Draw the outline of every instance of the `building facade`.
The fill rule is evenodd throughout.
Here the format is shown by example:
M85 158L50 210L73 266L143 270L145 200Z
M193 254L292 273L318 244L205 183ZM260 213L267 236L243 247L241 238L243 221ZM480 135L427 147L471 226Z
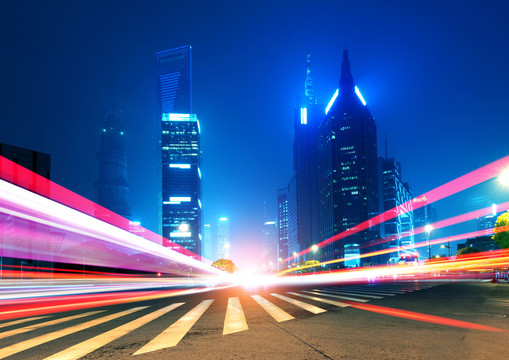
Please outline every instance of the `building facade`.
M296 179L297 213L297 233L298 243L300 251L310 248L314 244L319 243L318 218L318 178L317 173L318 163L317 158L318 142L318 129L324 117L323 110L324 106L317 103L312 84L310 56L308 51L307 58L307 67L305 85L305 96L298 97L297 102L297 107L295 108L294 125L295 136L294 139L294 171ZM307 260L307 258L313 254L307 253L302 260Z
M278 262L282 263L289 255L288 250L288 191L287 187L280 189L278 189L277 194L278 214L277 218L278 232L278 248L279 246Z
M200 161L201 157L200 142L200 128L197 116L192 113L192 106L191 45L156 53L159 85L160 109L162 124L161 144L162 154L162 171L161 212L163 241L165 246L170 246L172 241L200 256L201 254L202 231L201 220L202 215L201 206L201 182Z
M393 158L380 158L379 163L381 174L380 179L381 187L380 191L381 209L382 213L389 212L391 218L384 221L380 226L382 240L380 249L384 250L389 249L394 250L388 254L381 255L381 263L395 263L399 262L402 254L415 252L414 247L414 225L412 204L411 201L413 197L410 186L402 181L401 168L401 164Z
M217 238L216 242L217 246L217 257L224 259L231 259L230 250L231 245L230 238L230 223L229 219L225 217L218 218L217 227Z
M127 179L127 159L124 128L123 128L121 114L116 111L108 111L105 116L101 133L100 146L100 150L97 155L99 162L99 179L95 184L97 192L97 200L98 204L128 219L131 219L131 208L129 204L129 189Z
M278 255L279 251L278 246L278 227L276 221L265 221L263 228L263 237L264 241L263 246L263 263L267 269L272 270L278 269Z
M326 108L324 120L319 129L318 154L319 229L322 241L349 229L358 230L356 233L344 239L329 243L322 251L325 261L344 257L346 247L351 248L350 244L358 244L362 253L371 251L370 247L379 236L378 226L371 226L360 230L359 225L376 215L379 209L378 198L378 173L376 125L363 97L355 84L351 73L347 50L344 49L339 87ZM376 258L366 258L361 261L361 265L367 265L377 262Z

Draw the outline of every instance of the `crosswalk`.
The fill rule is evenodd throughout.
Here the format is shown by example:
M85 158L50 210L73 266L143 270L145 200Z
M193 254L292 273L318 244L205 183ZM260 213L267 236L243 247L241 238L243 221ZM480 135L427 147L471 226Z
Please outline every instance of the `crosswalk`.
M0 359L26 351L51 341L116 320L126 318L130 319L138 313L143 313L143 315L60 351L45 358L47 360L64 360L79 359L152 322L163 321L165 315L171 312L178 312L185 302L176 302L161 308L151 308L151 306L140 306L111 313L107 310L86 311L78 314L56 318L49 315L19 319L0 324ZM224 317L223 335L227 336L250 329L241 303L253 301L259 305L254 308L264 310L276 323L294 320L300 310L315 315L333 310L337 307L344 308L350 307L352 303L363 303L384 298L384 297L401 295L430 287L430 286L416 284L409 286L343 286L319 288L266 294L254 294L242 298L229 296ZM206 312L216 299L207 299L201 301L147 343L131 354L136 355L148 353L177 346L196 323ZM4 346L3 341L23 334L38 333L45 328L50 329L46 333ZM57 330L51 330L56 327L62 327Z

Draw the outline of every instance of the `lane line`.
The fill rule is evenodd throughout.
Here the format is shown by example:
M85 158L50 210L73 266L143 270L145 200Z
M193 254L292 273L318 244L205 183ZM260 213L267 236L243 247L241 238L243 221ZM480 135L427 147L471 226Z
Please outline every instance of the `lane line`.
M53 320L32 325L0 333L0 339L1 339L27 332L44 327L65 322L84 317L105 311L103 310L101 311L93 311L80 314L72 316L61 318Z
M184 302L179 303L175 303L150 313L123 325L75 345L44 359L45 360L73 360L78 359L98 349L103 346L152 321L184 304Z
M1 324L0 323L0 328L2 328L10 326L15 325L26 322L34 320L38 320L40 319L50 317L48 316L40 316L38 317L34 317L17 320Z
M204 300L191 310L152 340L133 354L136 355L150 352L176 346L192 327L208 308L214 300Z
M354 298L346 296L337 295L333 294L328 294L324 292L316 291L303 291L303 292L312 294L317 295L341 299L354 301L359 302L367 302L370 301L366 299Z
M248 327L243 310L238 297L233 297L228 299L227 309L224 324L223 335L225 335L242 331L248 330Z
M301 301L299 300L284 296L279 294L273 293L271 293L271 295L280 299L288 302L299 307L312 313L315 314L326 312L327 310L321 308Z
M394 296L398 294L387 293L383 293L370 291L361 291L350 289L349 289L345 291L347 291L350 293L366 294L370 295L387 296ZM341 290L337 290L331 289L331 291L343 291Z
M305 295L293 292L286 292L289 294L305 298L312 300L329 304L334 305L340 307L348 307L351 305L349 304L332 300Z
M106 322L129 314L146 308L147 306L138 307L92 320L87 322L53 332L8 346L0 349L0 359L16 354L42 344L77 332Z
M290 320L294 319L294 317L264 298L258 295L252 295L251 297L268 313L278 322L281 322Z
M336 294L347 295L359 296L361 297L377 299L382 299L383 297L384 296L373 295L363 294L359 294L350 292L336 291L328 290L312 289L316 291L321 291L323 292Z

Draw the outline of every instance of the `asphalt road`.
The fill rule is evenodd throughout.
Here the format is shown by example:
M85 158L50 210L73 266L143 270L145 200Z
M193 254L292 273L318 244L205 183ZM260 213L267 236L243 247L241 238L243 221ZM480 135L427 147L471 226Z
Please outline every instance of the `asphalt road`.
M167 359L509 359L509 284L474 283L400 282L370 285L366 284L296 288L247 289L239 287L199 294L60 313L16 323L12 320L0 321L0 358L15 359Z

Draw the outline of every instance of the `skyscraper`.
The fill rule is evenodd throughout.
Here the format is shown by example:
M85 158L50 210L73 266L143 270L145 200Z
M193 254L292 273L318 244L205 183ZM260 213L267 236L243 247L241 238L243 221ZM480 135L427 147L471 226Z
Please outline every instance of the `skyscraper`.
M325 240L348 229L355 229L361 223L376 215L378 211L377 150L377 139L375 122L359 90L354 83L350 68L347 50L344 49L339 86L325 110L325 117L319 129L319 138L318 142L319 152L318 160L319 170L318 180L319 190L319 213L320 239ZM327 245L325 249L325 259L335 259L344 257L345 247L352 248L352 244L358 244L362 253L371 251L366 246L372 245L378 236L377 227L370 228L343 239ZM374 260L366 258L363 263L368 264Z
M279 254L278 245L278 227L276 221L265 221L263 229L264 240L263 247L263 262L266 267L270 270L274 270L278 268L278 252Z
M307 58L307 67L305 85L305 96L298 97L297 106L295 109L294 126L295 133L294 144L294 170L296 178L297 214L298 244L300 249L292 251L301 251L319 242L318 219L318 202L317 151L318 129L324 117L323 111L324 107L322 104L318 104L314 95L311 74L311 63L310 54L308 51ZM311 252L306 256L312 256Z
M217 254L218 258L230 259L230 224L229 219L225 217L218 218L217 229Z
M381 177L380 175L381 185L380 200L382 200L381 213L391 210L394 212L395 217L384 222L381 226L381 231L384 241L381 247L383 249L395 249L389 254L382 255L381 263L397 263L400 259L400 251L395 250L400 247L404 248L406 252L414 252L414 227L412 203L412 193L408 183L402 182L401 168L401 164L393 158L380 158L379 163L380 163Z
M97 155L99 162L99 179L95 184L97 191L97 200L98 204L128 219L131 217L131 208L128 201L129 191L127 180L127 158L125 144L125 134L123 128L121 116L119 112L111 110L106 112L101 133L100 150Z
M200 129L197 116L192 114L191 75L191 46L182 47L157 53L161 118L162 122L161 146L162 150L162 236L201 256L201 216ZM164 246L170 246L167 241Z
M277 219L278 231L278 244L279 252L278 257L283 260L288 257L288 198L288 191L287 187L277 190L278 215Z

